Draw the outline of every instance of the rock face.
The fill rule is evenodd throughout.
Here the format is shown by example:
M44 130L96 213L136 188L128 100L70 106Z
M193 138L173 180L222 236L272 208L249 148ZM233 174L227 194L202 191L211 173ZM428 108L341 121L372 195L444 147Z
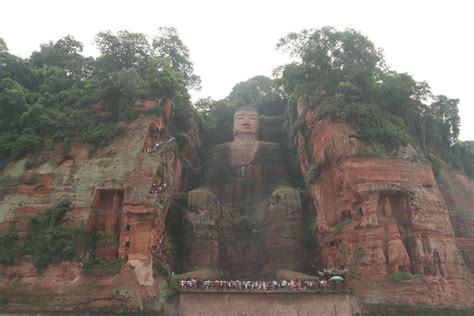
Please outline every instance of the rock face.
M203 293L184 293L179 296L176 312L170 315L210 315L214 316L225 315L233 316L248 315L269 315L306 316L315 315L322 316L345 315L356 315L361 313L353 297L348 294L323 294L318 295L301 293L290 293L283 294L273 293L249 295L245 293L218 293L211 295Z
M305 112L306 124L311 131L305 140L301 134L298 138L301 168L307 179L317 214L317 226L315 230L320 248L322 265L349 270L348 282L361 303L367 308L377 305L429 306L433 307L446 306L457 308L470 306L472 295L468 282L469 277L464 260L472 254L466 245L462 254L458 245L471 242L456 238L447 205L429 165L421 160L413 149L404 150L402 159L387 159L367 156L368 149L360 142L356 132L346 124L334 123L327 119L314 121L312 112ZM401 272L412 273L412 279L401 284L395 284L389 280L401 276Z
M24 257L11 266L0 265L0 292L8 298L7 309L13 311L131 311L161 309L166 299L167 280L156 272L153 265L156 258L172 263L171 249L167 245L165 222L178 193L188 192L184 209L184 230L189 260L185 269L216 277L267 278L289 270L304 272L310 251L305 240L306 223L299 192L290 186L287 171L278 144L256 140L257 123L248 109L239 120L235 141L215 146L208 151L201 186L189 191L186 166L199 164L200 128L195 124L188 132L191 144L178 152L176 141L166 132L173 105L164 100L161 116L141 116L128 127L128 132L114 140L105 148L91 155L87 146L75 143L67 156L63 157L59 146L52 151L43 153L36 167L25 170L26 159L9 164L0 174L0 233L13 224L21 235L29 228L28 217L64 201L73 202L64 224L107 234L112 237L96 251L97 256L108 263L120 258L125 263L86 269L78 262L62 262L51 264L42 274L35 271L30 258ZM347 282L359 304L366 310L388 306L443 308L471 308L474 304L474 183L461 172L442 164L436 178L430 166L416 150L408 147L400 150L398 159L375 157L350 126L325 119L314 121L314 114L299 107L309 134L297 136L300 167L306 178L317 220L313 229L318 243L315 265L348 270ZM359 311L353 299L345 294L337 295L346 302L339 306L337 296L323 297L269 295L260 307L256 301L262 298L245 294L210 296L189 293L177 300L186 314L200 313L203 304L210 304L206 311L231 314L243 310L263 312L297 314L326 313ZM146 101L142 109L151 109L158 105L153 101Z
M469 279L471 283L471 293L474 293L474 283L473 279L474 273L474 182L460 171L445 164L441 164L441 168L438 175L438 180L439 186L447 204L450 213L456 239L457 246L461 253L467 268L471 274Z
M127 133L90 157L87 146L75 145L66 159L59 159L55 152L45 154L44 162L33 169L24 171L25 159L10 165L1 173L0 218L0 229L4 230L13 223L21 233L28 227L28 215L32 215L61 201L72 201L72 208L67 215L67 224L107 233L111 237L105 246L97 250L98 258L108 261L119 257L128 263L122 269L120 282L113 276L99 272L99 276L90 276L76 262L52 266L42 275L37 275L27 263L20 263L15 267L0 266L0 290L13 300L15 309L35 310L36 306L19 301L15 303L15 297L21 297L15 290L27 285L32 288L46 286L42 279L48 277L47 287L55 283L61 290L59 296L80 292L80 296L72 296L68 301L72 308L82 306L88 299L92 302L87 309L104 306L115 307L113 296L122 298L116 302L121 310L142 308L151 297L156 296L164 285L163 278L153 272L153 257L161 253L160 245L165 227L164 223L168 208L174 197L186 184L182 158L177 156L177 143L165 131L172 106L168 99L161 103L164 116L142 116L131 124ZM94 305L94 301L102 296L94 290L90 283L95 279L98 287L107 285L113 289L103 292L104 302ZM193 144L188 147L199 146L199 129L195 125L189 132ZM183 154L192 164L197 162L196 149L190 148ZM45 300L42 310L58 308ZM147 101L144 108L157 106L156 102ZM115 293L123 290L124 295ZM61 310L70 308L62 305ZM67 273L66 266L71 270Z

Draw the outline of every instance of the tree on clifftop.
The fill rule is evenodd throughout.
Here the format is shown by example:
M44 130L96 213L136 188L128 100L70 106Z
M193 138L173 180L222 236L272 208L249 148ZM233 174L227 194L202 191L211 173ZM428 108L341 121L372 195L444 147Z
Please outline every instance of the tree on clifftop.
M58 40L45 43L27 59L20 58L9 53L7 44L0 38L0 165L4 165L6 161L19 158L31 153L36 153L46 148L51 149L56 142L62 143L62 151L65 156L74 141L89 142L91 150L103 146L124 129L120 121L130 122L137 116L134 106L137 102L146 99L173 98L174 108L172 128L179 142L179 135L188 131L193 112L187 88L188 82L191 78L184 75L194 75L188 51L173 28L172 36L163 36L152 46L146 35L125 30L114 33L109 31L101 32L94 38L101 55L97 59L82 56L82 44L69 35ZM172 65L168 55L178 62Z
M334 93L338 85L343 82L348 82L365 95L370 94L370 88L376 74L382 70L384 63L383 55L366 36L350 28L341 32L331 27L326 27L316 30L305 30L299 33L290 33L279 41L276 48L286 50L293 56L299 58L298 62L283 70L298 74L295 79L294 75L291 80L298 80L300 84L310 82L319 87L322 93ZM295 82L286 82L286 88L295 87Z
M176 71L182 75L188 88L199 90L201 86L201 78L194 73L194 66L190 59L188 48L184 44L181 40L176 29L173 27L160 27L158 30L159 34L153 39L153 47L155 55L160 58L168 60L172 69Z
M303 96L307 105L312 108L319 117L328 116L335 120L343 121L352 125L357 129L363 141L378 148L383 148L389 152L396 152L399 147L410 143L427 154L432 153L454 163L453 147L458 141L459 129L458 100L448 98L444 96L432 96L429 85L425 82L417 82L408 74L395 72L386 67L382 52L367 37L352 29L339 31L331 27L325 27L315 30L304 30L299 33L291 33L278 41L277 48L287 51L296 58L295 62L277 68L278 80L290 100L287 111L292 131L300 126L295 104Z
M238 106L252 106L256 108L260 114L269 116L274 115L279 115L284 113L286 100L282 97L281 92L274 80L260 75L239 83L235 85L227 98L231 102Z

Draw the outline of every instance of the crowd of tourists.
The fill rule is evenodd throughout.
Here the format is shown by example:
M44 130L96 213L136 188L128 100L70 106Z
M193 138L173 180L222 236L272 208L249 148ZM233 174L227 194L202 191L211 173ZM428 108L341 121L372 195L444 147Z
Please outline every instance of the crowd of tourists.
M166 181L165 183L164 181L163 184L158 185L157 183L153 182L149 192L151 194L158 194L162 192L166 189L167 185Z
M152 146L144 149L144 152L147 153L157 153L162 145L167 143L171 143L175 141L177 139L173 136L172 136L167 140L163 141L159 141L157 142Z
M180 280L180 290L185 291L199 290L206 291L287 291L305 291L328 290L337 290L344 289L344 282L328 280L283 280L261 281L239 280L205 280L190 278L185 280Z

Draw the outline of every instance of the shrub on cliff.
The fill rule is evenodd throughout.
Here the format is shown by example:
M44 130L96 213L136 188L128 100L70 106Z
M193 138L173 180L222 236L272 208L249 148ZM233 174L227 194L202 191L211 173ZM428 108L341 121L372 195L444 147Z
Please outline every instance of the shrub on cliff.
M334 235L338 235L343 232L346 227L352 223L352 221L351 220L346 218L347 219L345 219L337 224L334 228L333 232L331 233Z
M19 244L20 239L18 234L14 225L9 226L4 234L0 236L0 264L10 265L15 264L17 259L22 253L21 248Z
M14 225L10 226L4 234L0 238L0 264L15 264L16 260L22 256L27 255L31 257L34 267L39 271L44 270L50 263L63 261L77 259L81 250L86 250L92 234L79 227L67 227L61 222L69 209L69 204L63 203L55 207L47 209L36 215L30 218L28 230L25 236L21 236L17 233Z
M391 274L390 274L386 277L387 281L391 282L392 283L400 283L404 281L410 280L412 277L413 276L409 273L405 272L396 272Z
M312 181L313 181L317 179L321 174L323 163L322 161L317 161L317 162L310 165L305 177L305 181L308 186Z
M48 209L31 218L28 232L23 241L24 253L32 256L32 262L36 269L40 271L44 269L52 262L58 262L66 260L72 260L78 256L80 248L84 248L87 242L87 233L84 229L77 227L67 227L62 224L63 219L69 209L69 204L61 204L53 208Z

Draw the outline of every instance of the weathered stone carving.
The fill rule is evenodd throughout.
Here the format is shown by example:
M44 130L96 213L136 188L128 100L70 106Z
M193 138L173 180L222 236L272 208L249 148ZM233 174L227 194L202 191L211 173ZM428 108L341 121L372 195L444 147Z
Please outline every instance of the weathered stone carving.
M235 112L234 117L233 133L234 137L234 142L245 141L257 140L257 135L259 128L258 114L254 109L250 108L244 107Z
M202 272L202 270L227 273L232 276L253 277L264 275L273 275L280 270L302 270L305 253L303 246L304 238L301 205L298 191L288 186L288 176L281 157L279 144L258 141L257 136L259 125L257 111L247 107L237 110L234 116L234 141L211 147L206 163L203 187L188 192L188 210L186 214L190 256L189 269Z

